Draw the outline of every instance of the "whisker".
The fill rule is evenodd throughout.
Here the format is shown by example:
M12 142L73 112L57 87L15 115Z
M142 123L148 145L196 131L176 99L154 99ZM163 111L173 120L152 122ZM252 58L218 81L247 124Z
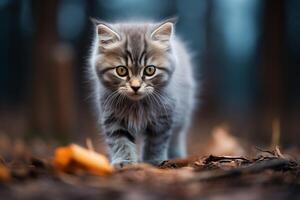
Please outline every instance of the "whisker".
M162 98L164 97L159 93L155 91L153 91L153 96L156 100L157 98L157 101L161 104L163 109L168 121L169 121L169 116L166 106L165 106Z

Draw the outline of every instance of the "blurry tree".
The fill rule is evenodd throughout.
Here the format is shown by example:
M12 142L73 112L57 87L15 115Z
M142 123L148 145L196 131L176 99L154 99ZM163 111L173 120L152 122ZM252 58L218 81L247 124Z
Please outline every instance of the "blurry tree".
M72 67L73 63L73 50L63 43L59 43L59 40L57 30L57 16L58 0L48 1L44 1L42 2L37 0L32 4L34 5L33 10L37 28L36 32L34 54L34 64L32 85L31 108L31 131L38 134L51 134L64 141L73 133L76 127L76 114L75 99L74 76Z

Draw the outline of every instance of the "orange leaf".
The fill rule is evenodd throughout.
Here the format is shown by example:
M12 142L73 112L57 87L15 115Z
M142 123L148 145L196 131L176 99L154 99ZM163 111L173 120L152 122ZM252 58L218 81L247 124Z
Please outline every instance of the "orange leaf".
M54 163L54 165L58 170L66 172L71 172L73 173L77 171L82 170L87 171L93 174L102 176L103 175L107 175L112 173L113 169L108 160L104 155L99 154L94 151L90 150L88 150L75 144L71 144L70 146L57 148L55 152Z
M4 165L0 164L0 181L7 181L9 180L11 176L10 175L10 170L6 167Z

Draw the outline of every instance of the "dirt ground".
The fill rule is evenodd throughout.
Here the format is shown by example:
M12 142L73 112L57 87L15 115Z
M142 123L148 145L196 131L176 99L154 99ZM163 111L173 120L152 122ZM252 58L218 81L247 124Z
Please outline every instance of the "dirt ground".
M53 146L40 142L25 144L20 141L11 142L1 138L0 192L0 199L59 199L134 199L138 200L167 199L229 199L233 200L250 199L300 199L300 181L299 177L300 167L298 161L299 157L292 157L288 154L284 154L277 148L271 151L257 150L255 155L251 155L231 156L193 156L186 159L166 161L157 167L144 164L140 164L119 170L115 170L111 175L103 176L94 176L84 172L73 174L58 172L52 164ZM295 150L295 155L300 155Z

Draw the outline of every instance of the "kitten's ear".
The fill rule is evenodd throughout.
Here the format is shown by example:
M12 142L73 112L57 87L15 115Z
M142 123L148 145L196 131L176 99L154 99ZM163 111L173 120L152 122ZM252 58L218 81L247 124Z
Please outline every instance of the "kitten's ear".
M91 17L89 18L91 22L92 22L95 27L101 23L102 23L101 20L99 20L93 17Z
M116 42L121 40L121 38L119 34L110 27L110 26L103 23L100 23L96 25L96 30L99 38L100 44L100 46L107 47L107 46L112 44Z
M166 21L157 27L155 29L151 34L151 39L165 43L168 43L170 40L173 34L174 30L174 23L170 21Z

